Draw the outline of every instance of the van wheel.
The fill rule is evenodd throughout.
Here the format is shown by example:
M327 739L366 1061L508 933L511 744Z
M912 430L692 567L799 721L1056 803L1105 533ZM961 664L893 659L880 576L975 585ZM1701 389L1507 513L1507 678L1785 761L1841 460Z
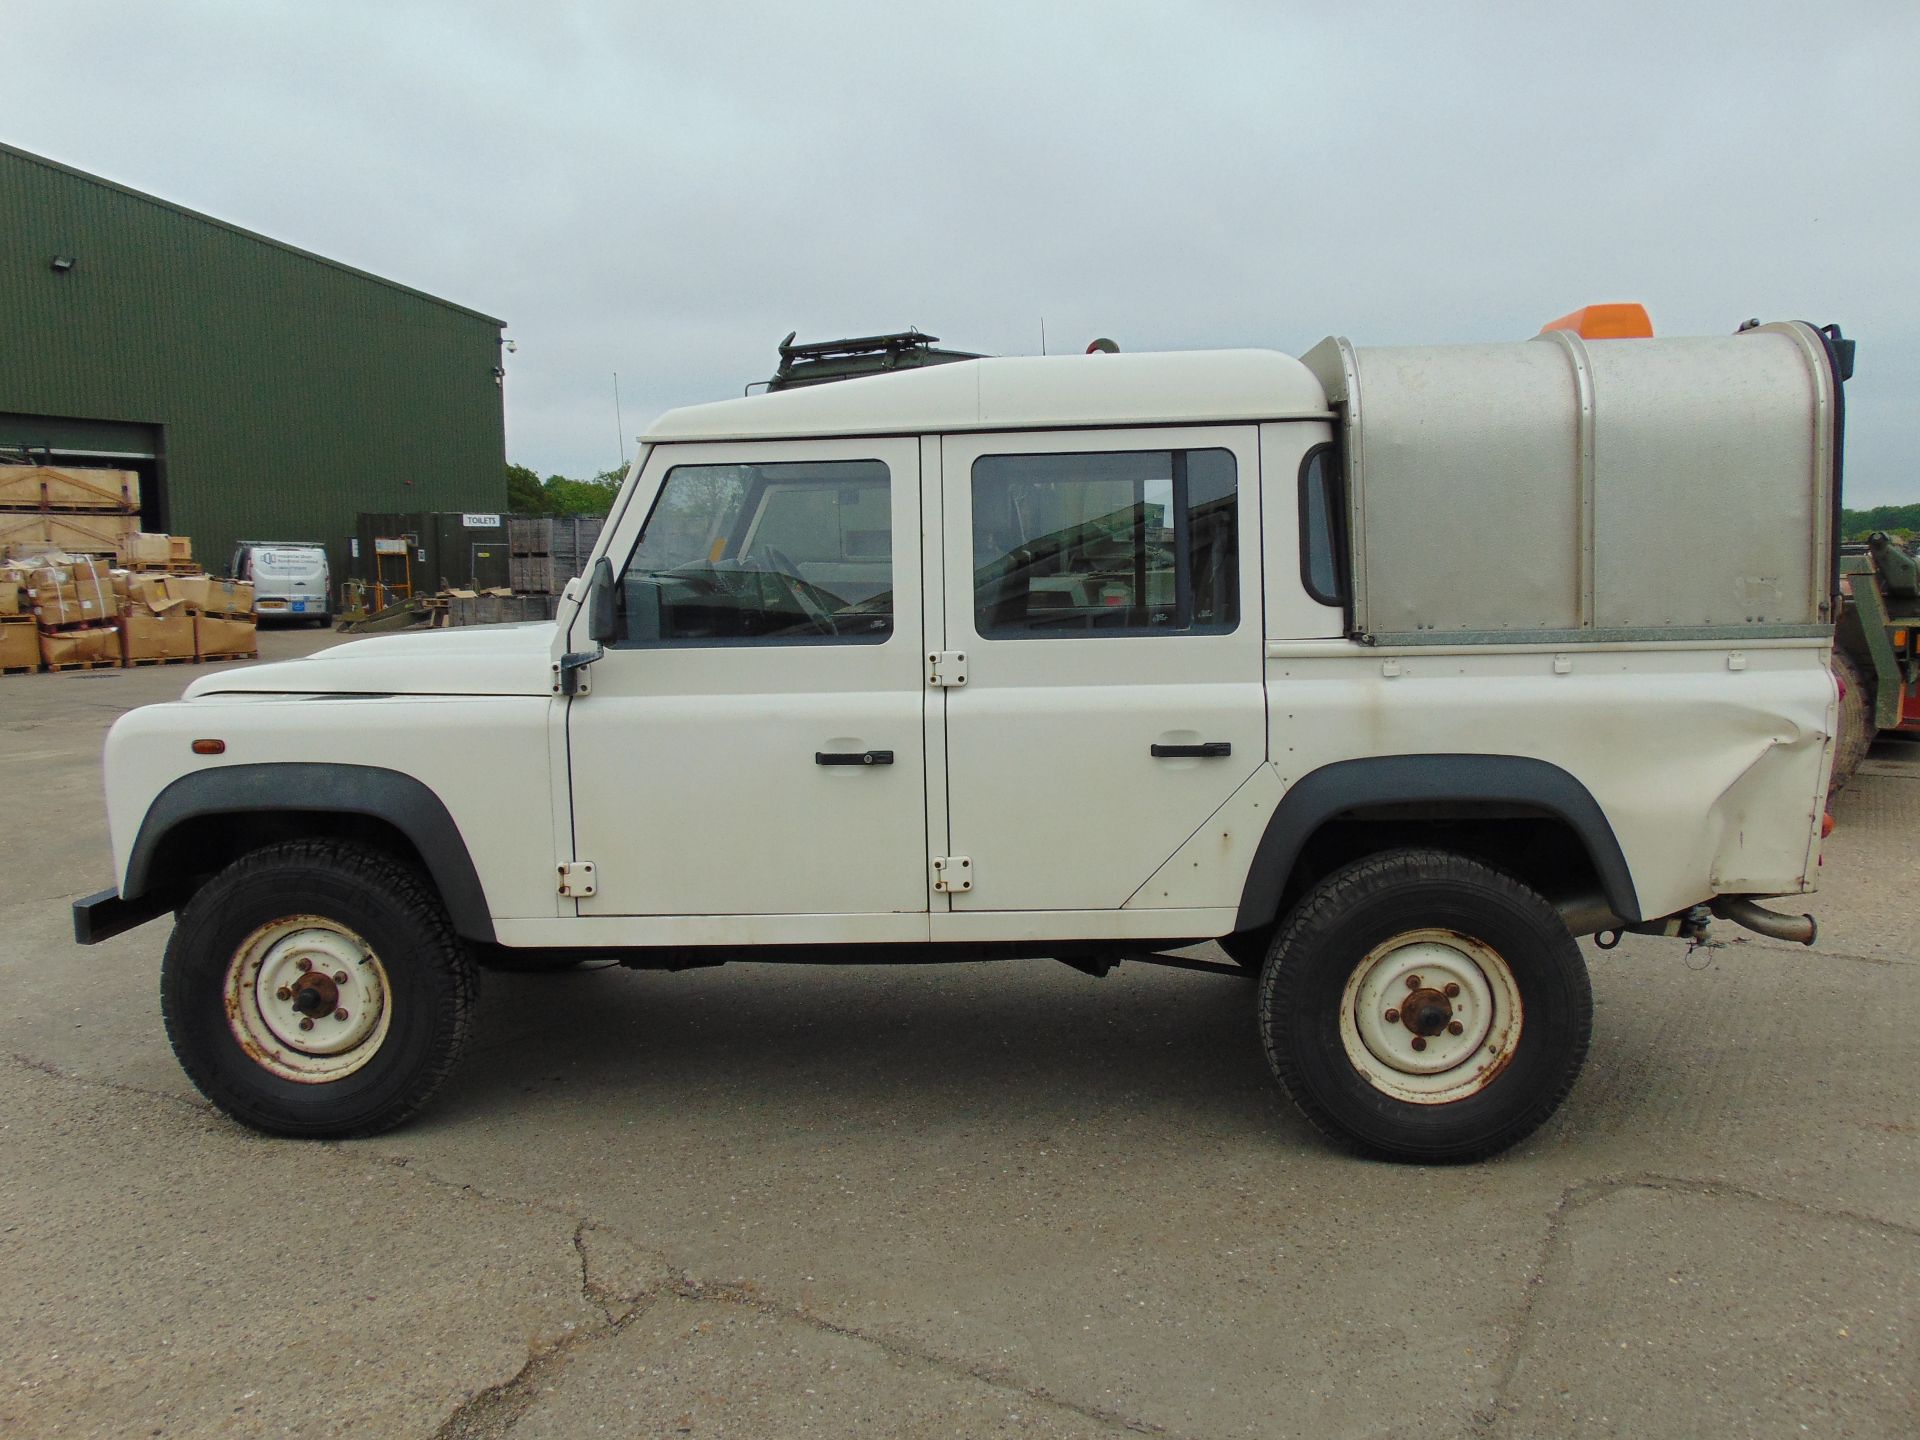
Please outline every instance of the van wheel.
M167 1033L181 1066L206 1098L237 1121L268 1133L307 1137L369 1136L401 1124L424 1106L449 1074L465 1044L478 983L473 964L432 890L412 867L391 855L336 841L294 841L265 847L225 868L197 893L178 917L162 966L161 1002Z
M1407 849L1368 857L1338 870L1308 893L1285 921L1262 976L1259 1026L1271 1070L1295 1105L1324 1134L1365 1153L1400 1161L1443 1163L1473 1161L1502 1151L1532 1132L1555 1112L1574 1084L1590 1046L1592 1021L1591 985L1578 946L1552 906L1527 886L1485 865L1447 851Z

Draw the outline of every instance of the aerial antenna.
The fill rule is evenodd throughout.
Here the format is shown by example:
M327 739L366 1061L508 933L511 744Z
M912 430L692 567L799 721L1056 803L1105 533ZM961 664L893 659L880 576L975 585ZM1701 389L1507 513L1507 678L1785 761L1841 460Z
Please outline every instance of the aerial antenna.
M613 374L613 392L616 415L616 426L621 466L624 469L628 462L625 447L624 425L621 415L621 406L617 370Z
M1040 316L1040 328L1041 350L1044 357L1047 353L1047 346L1044 316Z

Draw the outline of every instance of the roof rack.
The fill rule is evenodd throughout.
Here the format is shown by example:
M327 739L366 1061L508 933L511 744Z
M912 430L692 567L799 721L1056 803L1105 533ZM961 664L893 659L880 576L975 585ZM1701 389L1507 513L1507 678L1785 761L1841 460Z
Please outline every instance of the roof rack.
M925 366L982 358L975 353L935 348L938 336L924 334L912 327L899 333L795 344L797 332L791 332L779 345L780 364L773 377L764 383L769 392Z

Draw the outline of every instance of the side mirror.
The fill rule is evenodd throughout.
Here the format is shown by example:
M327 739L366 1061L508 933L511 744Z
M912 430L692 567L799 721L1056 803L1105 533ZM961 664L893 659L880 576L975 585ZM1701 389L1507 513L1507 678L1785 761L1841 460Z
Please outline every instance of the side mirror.
M620 619L617 608L616 582L609 560L603 556L594 563L588 585L586 602L589 637L598 645L611 645L620 639Z

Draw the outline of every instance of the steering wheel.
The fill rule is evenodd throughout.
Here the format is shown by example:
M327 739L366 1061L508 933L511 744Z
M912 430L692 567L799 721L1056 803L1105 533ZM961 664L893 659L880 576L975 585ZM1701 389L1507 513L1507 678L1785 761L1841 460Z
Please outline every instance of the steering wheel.
M809 619L825 628L828 633L839 634L838 628L831 614L811 596L796 563L778 547L766 545L760 547L762 555L776 567L776 573Z

